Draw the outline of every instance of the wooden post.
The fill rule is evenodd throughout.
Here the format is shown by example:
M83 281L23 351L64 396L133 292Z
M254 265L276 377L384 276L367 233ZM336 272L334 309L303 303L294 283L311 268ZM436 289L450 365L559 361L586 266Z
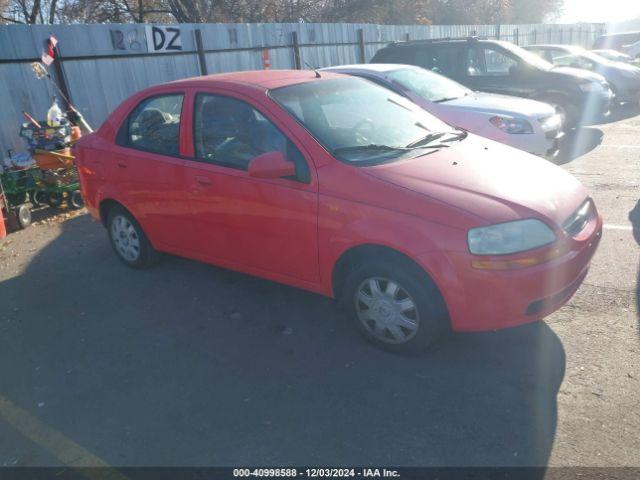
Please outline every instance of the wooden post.
M194 31L195 35L195 38L197 51L200 70L200 74L203 76L208 75L208 71L206 63L206 58L204 52L203 44L202 40L201 31L199 28Z
M54 57L55 59L53 63L56 77L58 85L61 91L65 98L62 99L67 110L71 109L72 100L70 92L66 78L63 68L63 58L59 46L53 47L54 51Z
M300 49L297 32L292 32L292 45L293 49L294 65L295 69L302 69L302 65Z
M364 33L363 29L358 29L357 34L358 42L358 46L360 62L362 63L366 63L365 43L364 38Z

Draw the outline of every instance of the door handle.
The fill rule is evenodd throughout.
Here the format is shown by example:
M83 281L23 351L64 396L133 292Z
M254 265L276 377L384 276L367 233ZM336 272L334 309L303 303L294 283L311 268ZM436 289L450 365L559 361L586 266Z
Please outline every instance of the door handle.
M126 161L121 159L117 160L117 165L121 168L126 168L128 165Z
M212 183L210 178L206 176L202 176L198 175L195 178L196 182L201 185L204 186L210 186Z

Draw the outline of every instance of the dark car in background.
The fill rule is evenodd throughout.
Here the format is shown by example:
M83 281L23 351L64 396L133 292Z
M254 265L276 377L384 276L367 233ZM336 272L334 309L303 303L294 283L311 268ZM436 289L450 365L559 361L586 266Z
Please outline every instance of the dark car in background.
M371 63L400 63L416 65L447 76L474 90L531 98L553 104L565 117L565 125L574 126L588 119L597 118L608 113L613 94L603 76L588 71L571 68L558 68L534 54L509 42L471 37L460 39L428 40L393 43L378 51Z
M640 31L631 31L629 32L624 32L605 34L597 38L592 48L594 49L611 49L626 53L625 48L626 47L636 42L640 41Z
M557 66L578 68L588 70L604 76L614 94L614 101L621 102L639 103L640 99L640 68L623 63L609 60L595 53L578 46L564 45L530 45L525 48Z

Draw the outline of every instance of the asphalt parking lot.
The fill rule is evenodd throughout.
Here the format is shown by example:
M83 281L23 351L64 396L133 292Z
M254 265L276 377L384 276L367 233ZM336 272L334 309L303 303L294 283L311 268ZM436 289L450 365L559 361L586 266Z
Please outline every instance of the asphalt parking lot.
M0 465L165 465L169 466L290 465L502 466L531 465L640 466L640 337L639 333L640 173L640 110L626 108L605 124L581 129L569 139L560 163L587 186L606 220L603 238L586 281L568 305L539 323L501 332L457 335L431 353L415 357L393 356L366 344L330 300L292 288L171 256L148 271L130 271L115 258L102 227L85 215L38 225L0 240Z

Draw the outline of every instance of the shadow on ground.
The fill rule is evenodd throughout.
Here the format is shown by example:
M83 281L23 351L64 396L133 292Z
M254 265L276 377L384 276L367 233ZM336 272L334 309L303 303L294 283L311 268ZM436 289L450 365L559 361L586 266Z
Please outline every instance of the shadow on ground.
M611 113L606 119L598 121L599 124L604 124L613 123L618 121L623 120L636 116L640 113L640 104L636 103L634 104L629 103L621 105L617 105L611 108Z
M581 156L586 154L594 149L602 143L603 135L603 131L598 128L592 127L581 127L566 133L565 137L562 141L559 153L554 162L559 165L568 163Z
M636 242L640 245L640 199L629 213L629 219L632 225L633 236ZM639 321L638 330L640 336L640 265L639 267L638 274L638 278L636 284L636 303Z
M502 332L458 335L430 354L414 357L393 356L371 347L363 341L329 300L309 293L186 260L169 257L153 270L133 271L118 263L100 226L84 216L67 221L62 234L38 254L23 274L0 283L0 304L6 307L0 319L0 394L112 465L441 465L547 465L555 433L557 416L556 396L564 375L565 355L559 339L544 322ZM3 436L0 450L20 464L50 463L40 445L27 443L17 430Z

